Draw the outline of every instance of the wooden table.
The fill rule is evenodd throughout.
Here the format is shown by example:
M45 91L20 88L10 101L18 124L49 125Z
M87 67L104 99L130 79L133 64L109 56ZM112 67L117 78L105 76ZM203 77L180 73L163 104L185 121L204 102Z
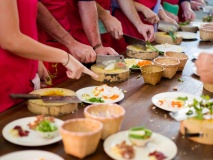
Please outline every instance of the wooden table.
M213 98L213 94L203 89L203 85L197 76L192 73L193 62L191 61L193 57L194 53L198 53L201 51L213 52L213 42L201 42L198 40L193 41L188 41L182 42L181 46L187 47L186 54L190 57L183 72L178 72L171 80L167 79L162 79L158 85L154 86L148 84L144 84L143 78L136 78L141 72L132 73L128 81L122 83L110 84L109 85L113 86L115 85L127 92L125 93L125 97L119 104L125 108L126 112L121 128L121 130L126 130L134 126L145 126L153 131L163 135L173 140L176 144L178 148L178 152L174 160L213 160L213 145L205 145L197 143L183 137L179 131L180 124L169 116L168 112L154 107L151 101L152 96L162 92L173 91L174 86L177 86L179 92L184 92L195 95L208 94ZM4 154L16 151L37 149L49 151L57 154L61 156L66 160L74 160L79 159L65 153L64 150L62 141L54 144L40 147L25 147L16 145L9 142L4 139L1 132L0 137L0 156ZM23 103L8 110L0 114L0 130L2 130L5 125L14 120L25 117L31 116L35 116L33 113L29 112L25 103ZM76 91L84 87L100 85L102 83L92 80L88 75L83 75L80 80L69 80L62 83L57 87L67 88ZM107 160L112 159L103 151L103 141L101 141L95 153L85 158L87 160ZM64 120L83 117L83 111L85 107L79 105L78 109L75 113L60 117L60 119ZM177 78L181 78L184 82L179 82Z

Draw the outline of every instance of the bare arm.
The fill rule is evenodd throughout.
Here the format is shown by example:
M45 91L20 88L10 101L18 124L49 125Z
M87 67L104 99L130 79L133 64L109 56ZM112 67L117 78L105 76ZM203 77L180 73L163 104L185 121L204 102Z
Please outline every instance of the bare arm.
M143 24L134 6L134 4L132 0L117 0L119 4L120 7L124 13L134 26L135 26L138 31L138 32L142 34L145 40L149 40L150 41L154 40L154 30L153 26Z
M117 39L123 38L122 37L123 33L122 28L120 21L116 20L118 19L114 17L104 9L97 3L96 2L98 12L98 16L101 21L102 21L107 31L107 32L111 33L111 36Z
M182 14L185 19L188 20L193 21L196 17L195 13L192 11L190 4L190 2L186 1L185 1L181 3L182 11L183 9L183 14Z
M38 10L37 21L40 27L55 39L60 43L67 47L70 52L75 58L83 63L95 62L95 57L96 55L92 48L92 47L82 44L76 41L58 22L52 15L48 10L43 4L39 2L38 6Z
M19 27L19 20L18 13L17 4L16 0L1 0L0 3L0 44L1 48L10 51L12 55L13 54L26 58L44 61L50 62L61 63L64 65L67 63L68 59L68 55L65 51L44 45L23 34L20 30ZM95 74L83 66L76 60L71 56L69 54L69 61L66 67L68 70L67 75L71 78L79 78L82 72L95 76Z

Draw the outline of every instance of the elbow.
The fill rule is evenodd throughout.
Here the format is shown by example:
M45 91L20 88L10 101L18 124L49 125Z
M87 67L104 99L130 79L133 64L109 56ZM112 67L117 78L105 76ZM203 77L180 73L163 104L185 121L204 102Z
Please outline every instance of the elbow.
M16 51L19 45L18 35L14 36L7 37L2 40L1 40L0 44L1 48L10 52L12 52Z

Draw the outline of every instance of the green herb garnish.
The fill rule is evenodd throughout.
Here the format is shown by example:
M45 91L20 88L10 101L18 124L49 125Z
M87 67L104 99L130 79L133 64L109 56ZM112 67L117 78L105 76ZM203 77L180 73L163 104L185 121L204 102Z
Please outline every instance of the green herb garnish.
M180 82L185 82L180 78L178 78L179 83Z
M180 26L184 26L189 25L190 21L191 20L188 20L184 22L180 22L179 24Z
M177 97L177 100L181 100L184 101L188 100L188 99L187 95L186 97Z
M141 67L137 65L133 65L132 64L131 68L137 69Z
M188 115L192 115L194 113L192 112L194 111L190 110L185 114Z
M58 129L56 125L53 123L47 120L46 120L39 122L38 127L37 125L36 130L43 132L52 132L57 130Z
M161 51L160 51L152 45L151 44L149 41L146 41L146 43L147 47L154 51L160 52L158 53L162 55L165 53Z
M213 16L210 15L206 17L205 16L204 21L211 22L213 20Z
M105 101L101 99L103 98L99 97L93 97L86 100L90 102L95 102L102 103Z
M169 31L168 33L171 38L172 38L173 42L175 42L178 37L176 35L174 31Z

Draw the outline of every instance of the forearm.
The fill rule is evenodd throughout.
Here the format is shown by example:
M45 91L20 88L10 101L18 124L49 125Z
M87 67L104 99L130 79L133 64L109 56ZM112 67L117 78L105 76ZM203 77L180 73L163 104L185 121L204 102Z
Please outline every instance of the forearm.
M120 7L124 13L131 22L136 28L138 28L143 24L134 6L134 4L132 0L117 0L119 4Z
M40 27L46 32L60 43L67 47L72 44L78 42L60 25L57 21L43 4L39 2L38 5L37 23L39 26Z
M134 1L133 4L134 2L135 9L139 12L143 13L143 15L145 11L146 12L148 8L142 4Z
M92 46L94 46L101 43L100 35L98 27L98 19L96 3L93 1L86 2L82 1L81 1L79 2L78 3L79 11L81 18L82 23L84 30L91 45Z
M98 14L98 18L102 21L104 21L109 15L105 9L103 8L96 2L97 10Z

